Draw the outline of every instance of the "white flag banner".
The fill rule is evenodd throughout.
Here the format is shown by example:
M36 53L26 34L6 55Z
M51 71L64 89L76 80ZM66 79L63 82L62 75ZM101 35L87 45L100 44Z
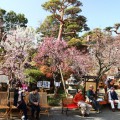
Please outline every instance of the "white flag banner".
M54 84L56 87L60 87L60 83L62 82L54 82Z

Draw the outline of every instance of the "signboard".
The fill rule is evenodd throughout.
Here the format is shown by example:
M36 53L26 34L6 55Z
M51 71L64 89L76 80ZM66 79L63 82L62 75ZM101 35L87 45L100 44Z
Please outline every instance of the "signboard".
M107 79L114 79L114 76L107 76Z
M38 87L41 88L39 87L46 88L50 88L50 82L48 81L38 81L37 83L37 87Z

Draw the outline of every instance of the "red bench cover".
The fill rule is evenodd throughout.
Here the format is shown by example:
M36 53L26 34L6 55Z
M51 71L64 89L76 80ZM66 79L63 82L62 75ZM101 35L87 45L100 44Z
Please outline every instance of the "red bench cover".
M70 109L73 109L78 108L77 104L73 103L69 104L63 106L66 107Z

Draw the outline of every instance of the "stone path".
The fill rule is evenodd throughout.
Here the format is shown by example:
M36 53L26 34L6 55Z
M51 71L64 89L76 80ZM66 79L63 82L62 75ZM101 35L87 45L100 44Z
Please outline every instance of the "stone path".
M48 116L50 117L44 115L44 116L42 115L40 120L119 120L120 118L120 111L117 111L117 110L114 112L111 111L108 107L107 105L107 107L103 107L102 110L102 112L98 114L96 113L94 112L96 111L91 111L91 113L89 117L84 117L84 118L79 115L79 111L70 111L68 112L68 116L64 115L66 114L61 114L61 110L52 110L52 115Z
M119 120L120 118L120 111L117 111L117 110L114 112L111 111L108 107L107 105L107 107L103 107L102 110L103 111L99 114L96 114L95 111L91 111L91 113L89 117L84 117L84 118L79 115L79 111L68 111L68 115L67 117L65 113L63 114L61 114L61 109L59 108L53 108L51 111L51 115L49 117L46 115L41 115L39 120ZM19 119L15 117L13 120L21 120ZM6 119L0 119L1 120L8 120Z

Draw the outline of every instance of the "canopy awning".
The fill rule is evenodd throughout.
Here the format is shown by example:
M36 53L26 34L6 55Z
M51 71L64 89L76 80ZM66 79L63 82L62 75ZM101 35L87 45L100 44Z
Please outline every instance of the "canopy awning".
M4 75L0 75L0 83L5 83L9 84L9 81L8 76Z

